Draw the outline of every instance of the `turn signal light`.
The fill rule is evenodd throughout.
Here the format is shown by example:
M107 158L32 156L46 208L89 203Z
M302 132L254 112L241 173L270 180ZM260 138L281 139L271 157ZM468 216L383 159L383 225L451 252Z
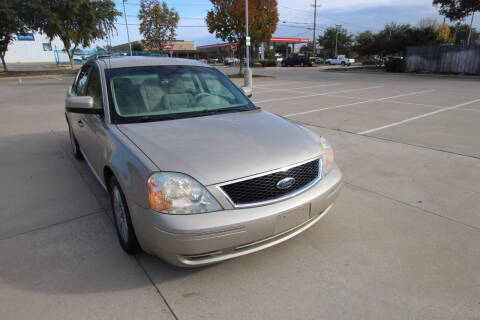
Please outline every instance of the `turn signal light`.
M158 187L153 181L149 180L147 184L149 202L152 209L159 212L167 213L170 208L172 204L172 202L165 197L162 191L158 190L159 189Z

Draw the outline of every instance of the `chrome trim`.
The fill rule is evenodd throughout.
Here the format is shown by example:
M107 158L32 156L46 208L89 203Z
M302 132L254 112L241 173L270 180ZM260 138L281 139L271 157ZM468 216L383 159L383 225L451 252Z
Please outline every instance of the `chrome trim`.
M322 157L317 157L302 162L287 166L279 169L273 170L258 174L237 179L225 182L215 185L221 194L226 197L226 198L234 208L244 208L264 205L273 203L288 199L297 195L309 189L320 180L322 179L323 173L323 164ZM274 173L287 170L310 162L314 161L319 160L319 170L317 178L316 178L306 185L301 188L296 190L291 193L285 195L278 198L273 199L259 202L244 204L235 204L234 202L222 188L224 186L264 176Z

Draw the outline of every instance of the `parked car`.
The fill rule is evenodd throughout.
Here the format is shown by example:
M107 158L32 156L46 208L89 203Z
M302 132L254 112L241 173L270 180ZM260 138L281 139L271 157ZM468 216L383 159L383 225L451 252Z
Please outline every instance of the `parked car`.
M325 60L325 63L329 65L336 65L349 66L354 63L356 62L354 61L356 60L347 58L343 55L338 55L338 56L331 58Z
M240 59L236 58L226 57L224 60L224 64L228 65L231 64L238 64L240 63Z
M276 52L275 57L277 63L281 63L283 60L284 59L282 55L278 53L277 54Z
M311 67L313 65L309 58L303 55L295 54L294 54L282 60L282 65L283 67L292 66L296 66L298 65L302 67L307 66Z
M311 57L309 58L312 63L323 63L324 61L324 59L320 57Z
M342 175L335 163L332 148L325 138L295 123L261 109L248 99L250 90L240 90L225 76L214 67L192 60L146 57L120 57L116 58L97 58L87 62L81 69L68 93L65 112L73 155L78 159L84 159L100 183L110 195L114 222L120 244L125 251L132 254L141 250L156 255L173 264L181 266L198 266L213 263L258 251L280 243L306 230L322 218L330 209L340 190Z

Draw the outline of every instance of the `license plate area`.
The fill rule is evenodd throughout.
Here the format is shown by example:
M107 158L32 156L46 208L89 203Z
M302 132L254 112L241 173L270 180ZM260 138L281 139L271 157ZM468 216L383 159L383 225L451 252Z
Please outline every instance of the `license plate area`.
M307 221L310 217L310 211L311 207L310 203L283 213L277 216L276 220L275 233L277 234L283 232L287 230L295 227Z

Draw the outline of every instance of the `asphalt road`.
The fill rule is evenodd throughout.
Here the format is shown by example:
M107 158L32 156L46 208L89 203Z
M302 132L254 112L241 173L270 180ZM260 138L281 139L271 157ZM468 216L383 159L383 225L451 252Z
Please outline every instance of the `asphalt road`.
M73 78L60 76L40 78L0 79L0 219L0 307L2 319L371 319L480 319L480 311L480 99L479 80L436 76L322 72L316 68L279 68L256 71L276 78L255 78L254 101L263 108L306 126L328 138L336 150L336 160L344 173L345 185L338 201L330 213L311 229L285 243L261 252L200 269L178 269L144 253L131 258L118 245L111 218L107 196L84 163L74 160L70 152L67 129L63 113L65 93ZM219 68L227 73L233 69Z

